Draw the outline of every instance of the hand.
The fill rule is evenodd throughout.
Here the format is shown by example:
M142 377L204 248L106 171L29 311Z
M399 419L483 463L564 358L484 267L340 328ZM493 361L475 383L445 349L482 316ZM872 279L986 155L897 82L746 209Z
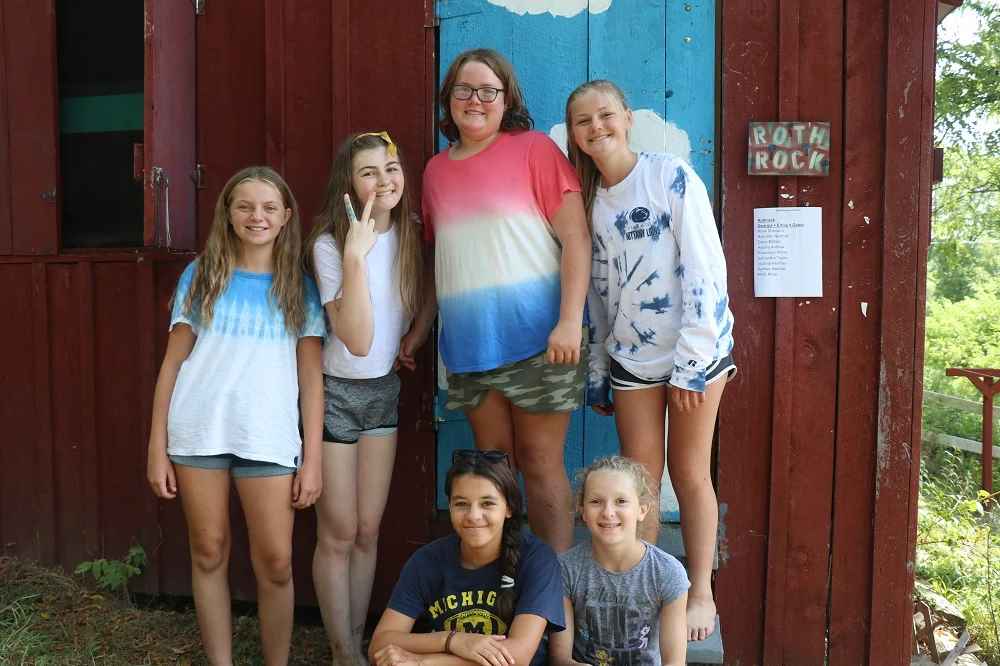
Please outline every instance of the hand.
M612 416L615 412L613 403L604 403L602 404L592 404L591 406L594 412L602 416Z
M374 222L371 218L371 212L375 198L374 190L370 195L366 203L360 220L348 219L349 228L345 240L344 257L353 257L361 259L365 258L376 242L378 235L374 228ZM350 206L350 196L345 193L345 205Z
M693 391L680 388L670 385L668 391L668 401L670 406L682 413L693 411L705 401L705 394L702 392Z
M154 452L150 449L147 465L147 479L155 496L164 499L172 499L176 497L177 489L175 470L164 449L158 449Z
M381 649L373 655L375 666L418 666L422 663L422 659L417 655L395 645L390 644Z
M292 488L292 506L297 509L304 509L314 504L320 496L322 491L322 473L319 465L305 461L295 475Z
M515 662L514 657L502 643L507 637L503 635L487 635L463 632L458 632L453 637L450 646L451 653L464 659L486 666L514 666Z
M415 354L423 345L429 333L429 328L421 327L415 322L401 340L400 347L397 359L397 367L401 365L412 371L416 368Z
M560 320L550 334L546 354L546 361L550 364L560 364L577 365L580 360L581 338L581 325Z

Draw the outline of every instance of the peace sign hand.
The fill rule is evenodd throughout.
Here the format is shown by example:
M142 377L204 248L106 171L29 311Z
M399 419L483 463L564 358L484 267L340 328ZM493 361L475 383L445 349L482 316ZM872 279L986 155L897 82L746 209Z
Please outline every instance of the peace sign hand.
M344 257L350 256L361 259L365 258L375 243L378 235L374 228L374 222L371 217L371 212L375 198L374 190L370 195L366 203L360 220L357 219L349 194L344 194L344 201L347 212L349 227L345 242Z

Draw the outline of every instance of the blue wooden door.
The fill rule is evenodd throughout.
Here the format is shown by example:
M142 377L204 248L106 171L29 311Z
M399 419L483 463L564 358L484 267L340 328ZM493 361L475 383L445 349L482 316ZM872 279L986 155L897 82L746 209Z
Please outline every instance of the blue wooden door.
M577 85L590 79L607 78L621 86L634 112L633 149L672 152L690 161L711 192L714 186L716 101L715 38L716 0L437 0L437 11L440 22L439 81L456 55L470 48L485 47L500 50L513 64L538 130L548 133L565 151L566 129L563 122L566 97ZM618 452L613 418L599 416L587 407L573 413L563 458L570 475L596 457ZM438 506L446 509L442 483L453 449L473 447L472 432L462 413L445 410L443 386L438 396ZM675 518L676 508L664 499L665 518ZM439 150L447 144L439 134Z

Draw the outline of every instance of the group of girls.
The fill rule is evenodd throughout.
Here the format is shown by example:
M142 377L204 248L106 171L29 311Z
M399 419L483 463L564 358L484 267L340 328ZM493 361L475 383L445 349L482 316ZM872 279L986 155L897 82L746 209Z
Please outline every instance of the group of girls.
M512 66L495 50L477 49L457 56L440 90L441 129L452 145L430 160L423 176L422 226L410 212L401 151L386 131L348 136L335 156L324 207L303 245L297 202L281 176L265 166L244 169L233 176L219 195L206 248L181 276L174 298L166 354L156 385L147 475L156 496L182 499L191 548L193 593L205 650L212 664L232 663L230 600L228 585L230 476L246 515L265 664L287 664L293 616L291 557L294 510L316 505L318 521L312 576L335 663L364 663L361 642L374 576L378 535L395 457L400 366L411 368L437 317L440 323L439 349L447 371L448 408L465 410L478 448L456 452L445 484L454 534L421 548L407 563L366 654L378 666L463 659L487 666L514 666L544 659L542 636L549 632L550 659L564 663L683 663L686 641L704 638L714 630L715 609L710 583L718 511L709 469L713 425L726 379L735 372L724 260L705 187L687 164L673 156L632 152L628 144L632 115L620 90L607 80L585 83L570 95L566 109L569 161L547 136L535 131ZM584 404L585 389L596 412L615 415L623 456L596 462L584 476L574 509L562 453L571 411ZM668 466L680 503L690 582L677 561L655 547L659 482L664 466L664 414L670 414ZM592 541L570 549L576 511L590 530ZM525 507L534 537L520 528ZM412 633L419 620L433 631ZM526 508L516 481L524 478Z

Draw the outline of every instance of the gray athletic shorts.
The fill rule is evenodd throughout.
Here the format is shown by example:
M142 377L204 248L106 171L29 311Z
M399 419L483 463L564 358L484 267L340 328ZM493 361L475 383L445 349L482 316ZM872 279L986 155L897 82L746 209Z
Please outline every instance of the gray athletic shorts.
M400 379L394 371L382 377L367 379L349 379L324 375L324 393L325 401L323 441L346 444L356 444L360 436L385 436L396 432L398 420L398 404L400 389Z

